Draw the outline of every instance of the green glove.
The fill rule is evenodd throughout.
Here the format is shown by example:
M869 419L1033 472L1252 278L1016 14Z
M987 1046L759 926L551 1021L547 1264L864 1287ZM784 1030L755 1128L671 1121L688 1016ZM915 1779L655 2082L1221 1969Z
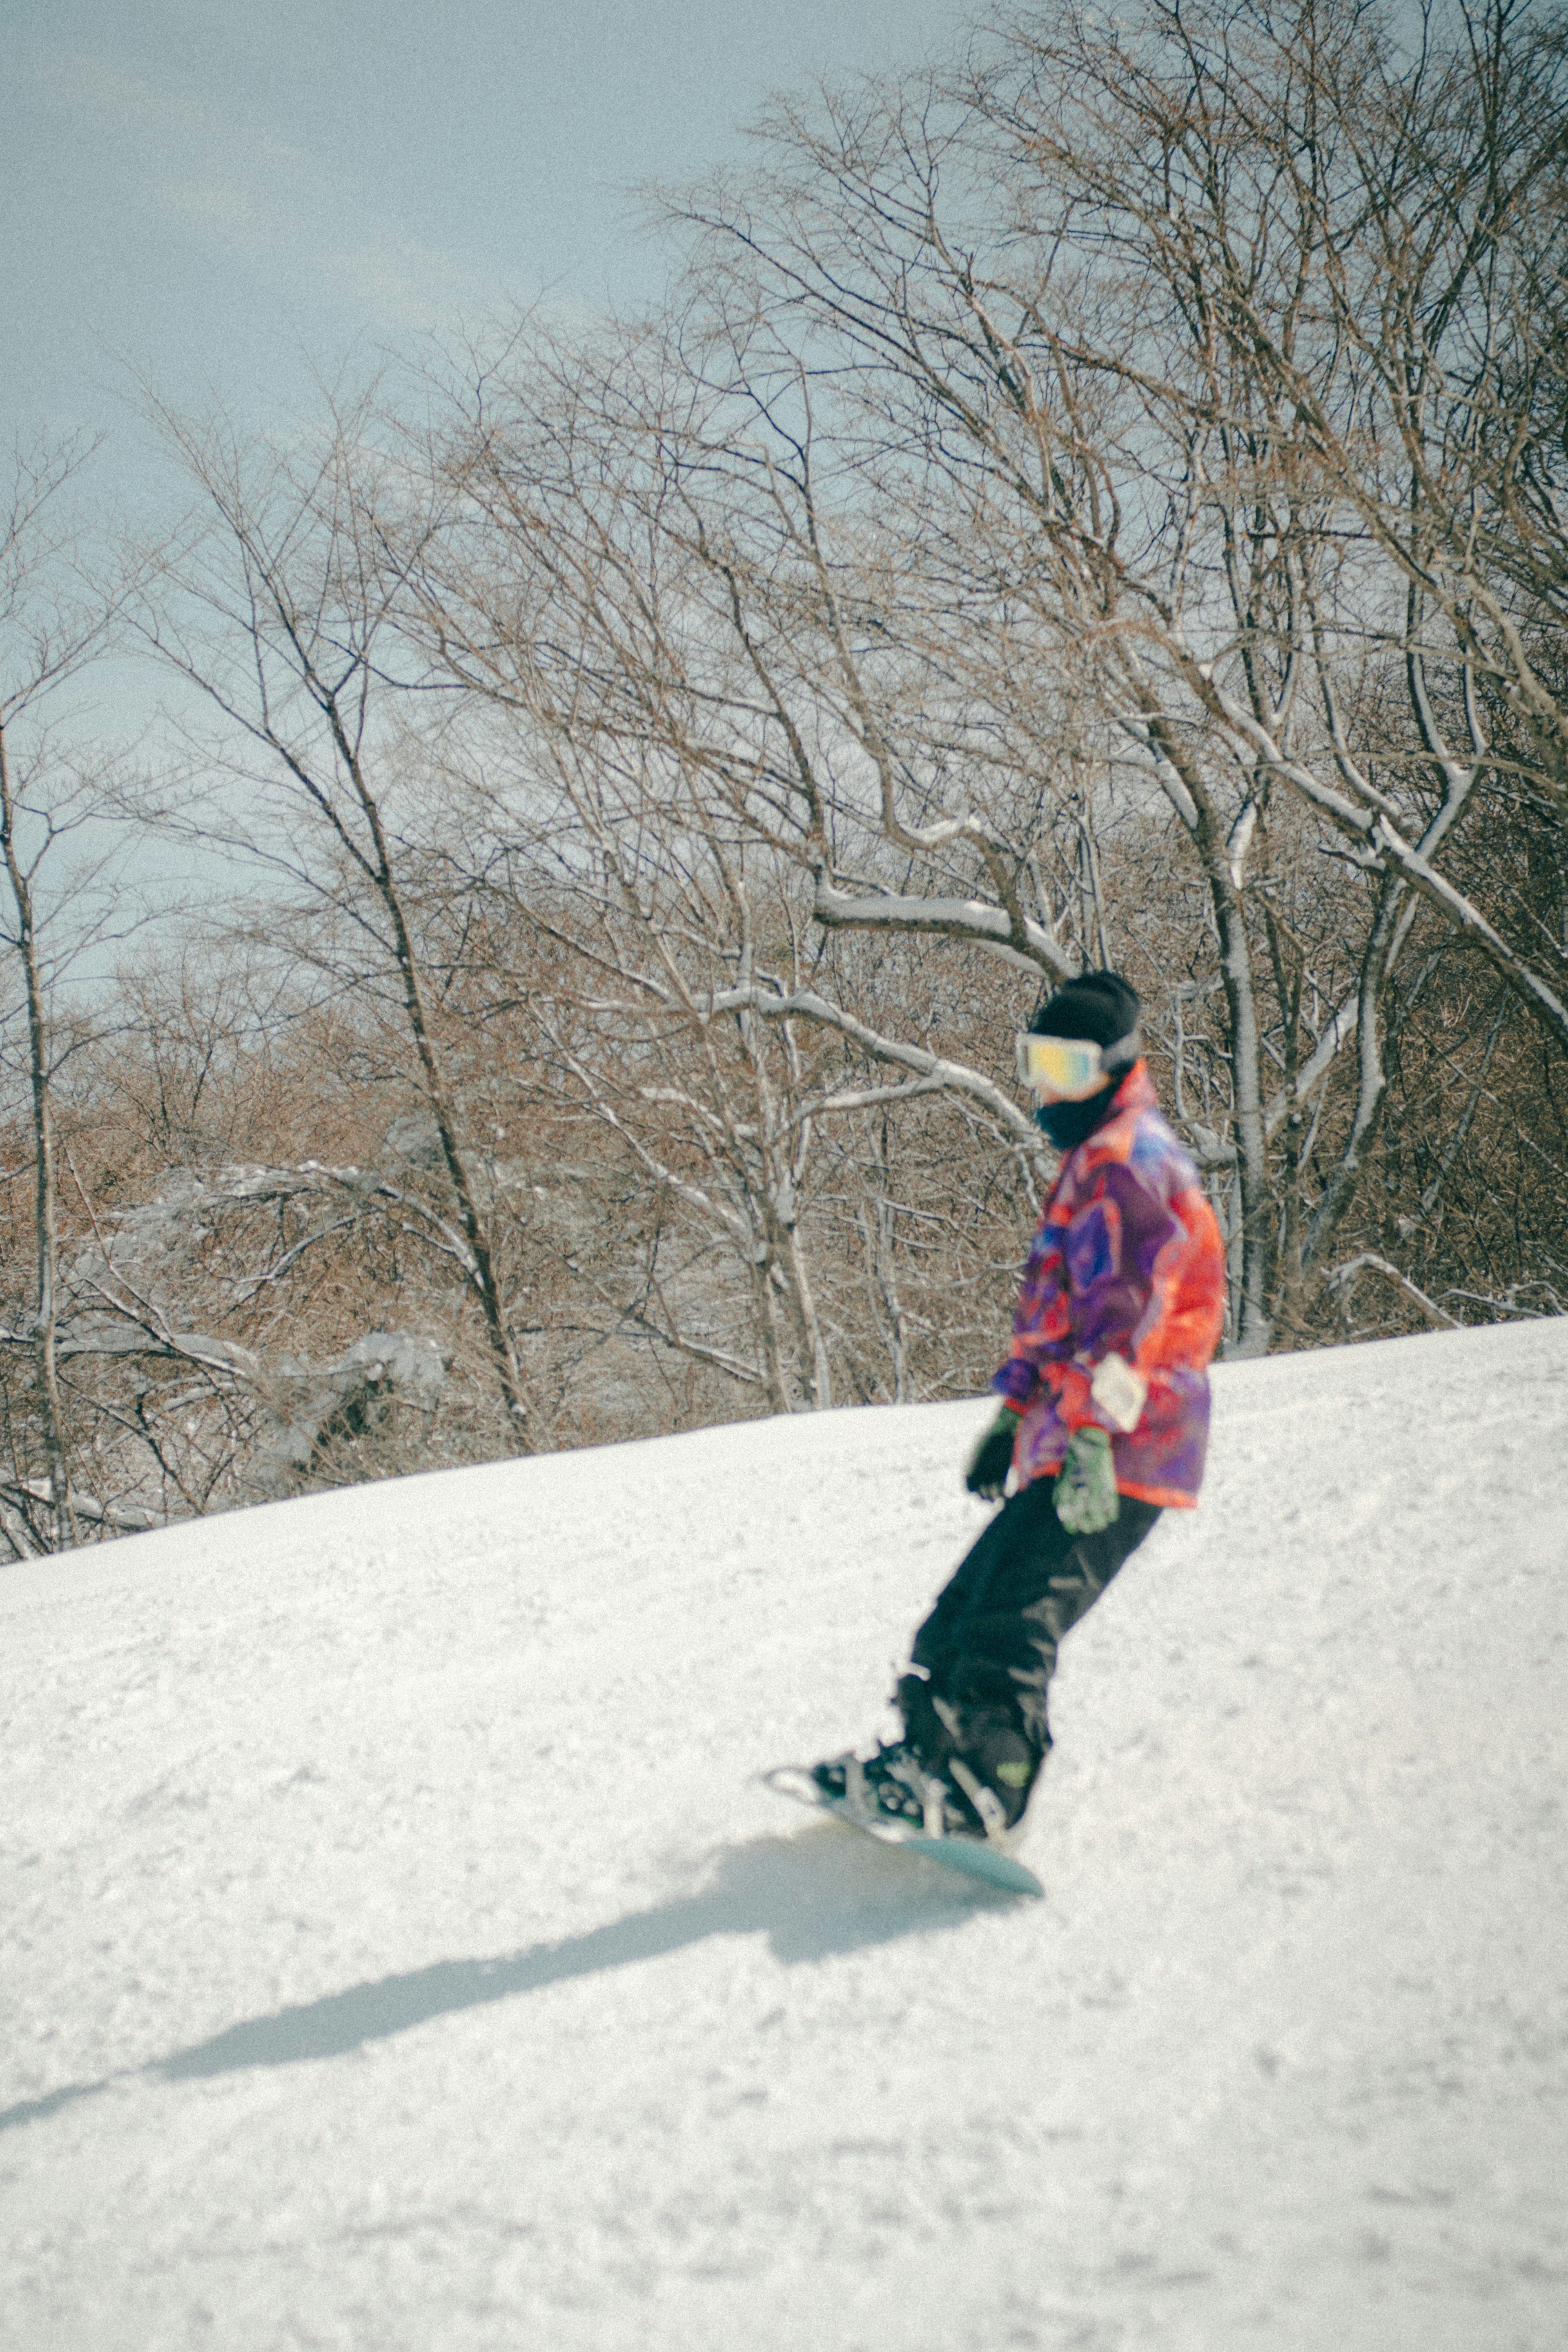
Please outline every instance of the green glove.
M1054 1496L1055 1509L1061 1524L1072 1535L1095 1534L1113 1524L1120 1512L1110 1433L1097 1425L1084 1425L1073 1433L1057 1476Z
M1005 1406L984 1433L972 1454L965 1476L967 1491L990 1501L999 1500L1004 1493L1013 1457L1014 1443L1019 1424L1019 1414Z

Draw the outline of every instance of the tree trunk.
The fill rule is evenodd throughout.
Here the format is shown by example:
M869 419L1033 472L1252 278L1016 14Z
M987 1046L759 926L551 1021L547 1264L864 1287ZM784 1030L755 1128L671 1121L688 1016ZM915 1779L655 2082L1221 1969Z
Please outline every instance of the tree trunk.
M35 914L30 885L16 838L16 816L4 729L0 723L0 840L16 910L16 950L22 972L27 1013L32 1135L35 1167L36 1310L33 1324L34 1357L40 1426L48 1486L53 1549L74 1547L78 1538L70 1498L63 1414L57 1380L57 1219L48 1024L39 971Z

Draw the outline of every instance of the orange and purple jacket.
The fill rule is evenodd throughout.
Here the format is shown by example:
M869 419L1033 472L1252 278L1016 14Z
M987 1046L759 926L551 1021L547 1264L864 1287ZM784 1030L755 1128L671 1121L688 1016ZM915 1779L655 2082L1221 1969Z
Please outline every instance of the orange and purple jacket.
M1115 1428L1089 1394L1095 1366L1112 1352L1124 1356L1149 1382L1143 1412L1134 1431L1112 1437L1118 1491L1154 1504L1192 1507L1201 1486L1208 1428L1207 1367L1223 1329L1226 1280L1224 1244L1195 1167L1163 1117L1143 1061L1121 1082L1109 1118L1064 1158L1033 1238L1021 1283L1009 1352L991 1385L1021 1415L1014 1449L1015 1474L1023 1483L1058 1470L1072 1432L1087 1423Z

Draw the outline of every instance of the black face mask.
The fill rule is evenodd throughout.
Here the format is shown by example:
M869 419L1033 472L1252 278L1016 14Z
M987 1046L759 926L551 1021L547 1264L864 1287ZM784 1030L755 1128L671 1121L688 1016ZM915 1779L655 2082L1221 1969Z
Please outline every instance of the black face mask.
M1033 1118L1056 1150L1064 1153L1084 1141L1111 1113L1123 1073L1113 1076L1112 1082L1082 1101L1060 1101L1035 1107Z

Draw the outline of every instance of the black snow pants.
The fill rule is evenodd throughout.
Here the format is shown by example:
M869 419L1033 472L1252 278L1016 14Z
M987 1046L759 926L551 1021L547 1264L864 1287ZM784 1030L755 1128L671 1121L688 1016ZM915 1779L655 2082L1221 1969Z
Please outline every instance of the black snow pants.
M965 1557L916 1634L911 1655L915 1673L903 1678L898 1694L912 1735L920 1746L920 1722L937 1700L949 1718L1010 1717L1039 1757L1051 1746L1045 1699L1061 1637L1093 1603L1160 1517L1160 1507L1124 1496L1115 1522L1098 1533L1075 1537L1063 1528L1054 1510L1054 1477L1037 1478L1008 1499Z

